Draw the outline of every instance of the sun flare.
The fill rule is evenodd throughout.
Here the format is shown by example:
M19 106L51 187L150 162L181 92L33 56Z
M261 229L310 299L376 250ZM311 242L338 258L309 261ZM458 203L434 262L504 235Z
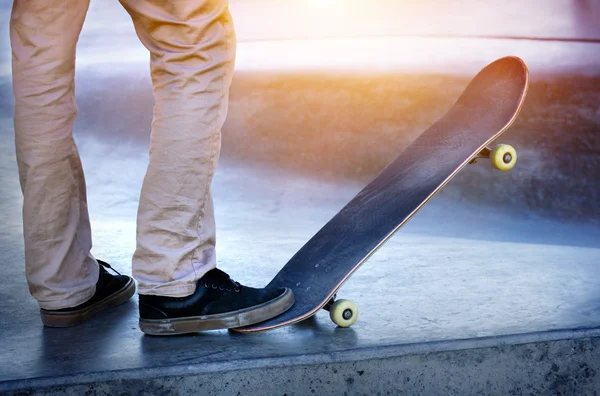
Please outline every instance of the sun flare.
M336 0L311 0L311 3L319 7L324 8L333 6L336 2Z

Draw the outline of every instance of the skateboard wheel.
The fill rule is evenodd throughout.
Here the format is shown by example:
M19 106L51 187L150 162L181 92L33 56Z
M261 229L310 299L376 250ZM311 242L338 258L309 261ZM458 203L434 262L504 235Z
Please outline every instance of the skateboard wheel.
M349 327L357 320L358 316L358 309L355 303L349 300L341 299L334 302L331 306L329 310L331 320L337 325L341 327Z
M507 171L512 169L516 163L517 159L517 155L516 150L512 146L504 144L498 144L492 151L490 155L490 159L492 166L499 170L503 171Z

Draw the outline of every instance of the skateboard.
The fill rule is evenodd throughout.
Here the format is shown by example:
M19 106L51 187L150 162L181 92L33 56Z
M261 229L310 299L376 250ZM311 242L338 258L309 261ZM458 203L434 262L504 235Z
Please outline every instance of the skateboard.
M350 300L336 300L336 293L350 276L464 167L483 158L489 158L493 167L507 172L515 165L517 158L516 150L508 145L490 146L516 119L526 96L529 80L528 69L524 61L516 57L506 57L495 61L480 71L468 85L453 107L440 119L420 135L303 246L276 275L268 286L292 288L296 301L288 311L268 321L231 330L239 332L257 332L273 329L308 319L323 308L329 311L331 320L340 327L349 327L358 318L358 307Z

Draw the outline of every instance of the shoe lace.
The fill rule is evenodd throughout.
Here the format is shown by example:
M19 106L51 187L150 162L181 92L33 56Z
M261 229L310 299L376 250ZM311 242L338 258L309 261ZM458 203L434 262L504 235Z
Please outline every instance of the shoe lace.
M214 290L216 290L239 293L241 290L241 284L231 279L225 272L215 269L214 272L214 276L204 282L204 287L208 289L211 288Z
M101 260L97 259L98 264L107 269L109 269L116 273L117 275L121 275L120 272L119 272L115 269L109 264L108 263Z

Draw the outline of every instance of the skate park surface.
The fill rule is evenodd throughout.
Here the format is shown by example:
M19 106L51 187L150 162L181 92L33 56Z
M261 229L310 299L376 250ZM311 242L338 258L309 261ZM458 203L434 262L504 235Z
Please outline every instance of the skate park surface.
M338 297L352 299L359 307L359 320L349 329L336 328L324 310L307 322L264 333L243 336L225 331L166 338L144 336L137 327L137 298L80 326L68 329L43 328L25 281L20 207L22 200L14 160L9 45L5 40L0 57L0 247L3 270L0 292L0 391L9 394L457 394L533 394L592 395L600 392L600 39L597 2L528 2L526 7L512 1L491 9L463 1L473 14L468 17L441 1L435 14L424 2L375 2L365 9L350 1L341 17L334 2L307 2L233 1L231 6L240 39L229 114L222 136L223 150L213 187L216 208L218 266L249 286L262 286L330 218L415 137L449 109L476 72L494 59L507 55L521 56L531 68L531 87L519 120L500 140L516 146L520 159L511 173L494 172L484 161L466 168L344 284ZM86 175L95 254L128 275L135 246L135 219L140 188L148 160L148 139L153 105L146 52L138 42L126 13L115 2L109 6L96 0L92 5L78 48L77 97L79 112L75 133ZM2 4L2 30L7 33L9 5ZM284 32L275 37L265 26L275 20ZM305 29L291 15L321 28ZM377 16L385 16L384 22L368 24Z

